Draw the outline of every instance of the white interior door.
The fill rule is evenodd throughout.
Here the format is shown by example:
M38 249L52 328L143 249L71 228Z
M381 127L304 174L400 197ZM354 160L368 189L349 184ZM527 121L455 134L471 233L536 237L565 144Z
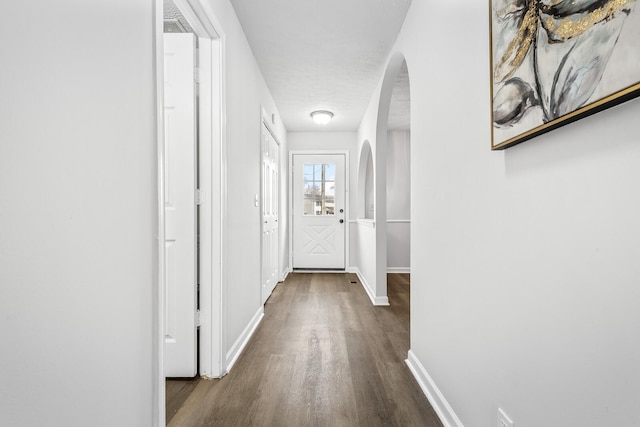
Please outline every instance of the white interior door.
M196 239L196 203L195 199L196 183L196 104L194 75L195 61L195 39L193 34L164 34L165 64L164 73L165 77L164 88L165 159L164 172L165 190L166 284L164 329L165 335L164 372L166 377L192 377L196 375L196 303L196 274L197 262Z
M262 128L262 242L262 303L264 304L277 284L279 275L279 168L279 145L263 123Z
M293 223L293 269L345 269L345 190L345 155L297 155L293 156Z

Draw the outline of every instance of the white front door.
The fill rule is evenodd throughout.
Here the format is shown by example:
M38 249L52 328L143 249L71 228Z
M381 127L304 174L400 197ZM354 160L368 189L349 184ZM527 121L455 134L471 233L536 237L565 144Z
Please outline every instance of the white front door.
M293 269L345 269L345 264L345 201L345 154L319 155L311 155L293 154L293 198Z
M166 261L165 282L164 369L165 377L192 377L196 375L196 253L196 181L195 84L194 80L195 40L192 34L164 34L164 76L164 124L165 162L164 166Z
M278 282L279 270L279 167L279 145L263 123L262 128L262 141L261 145L262 155L262 303L264 304L272 292Z

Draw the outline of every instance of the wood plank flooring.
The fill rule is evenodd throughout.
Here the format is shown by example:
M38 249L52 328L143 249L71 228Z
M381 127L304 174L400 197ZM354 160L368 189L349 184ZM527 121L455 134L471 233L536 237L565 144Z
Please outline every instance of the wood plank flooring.
M265 317L229 375L218 380L167 381L167 419L170 426L368 426L442 426L404 362L409 348L409 275L389 275L388 288L391 307L374 307L354 274L309 273L290 274L285 282L278 285L265 306Z

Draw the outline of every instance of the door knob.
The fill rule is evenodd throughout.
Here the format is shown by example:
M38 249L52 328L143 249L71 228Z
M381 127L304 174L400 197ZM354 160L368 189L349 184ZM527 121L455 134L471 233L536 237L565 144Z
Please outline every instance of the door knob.
M344 209L340 209L339 212L342 213L344 212Z
M342 219L339 220L340 223L344 223L344 220Z

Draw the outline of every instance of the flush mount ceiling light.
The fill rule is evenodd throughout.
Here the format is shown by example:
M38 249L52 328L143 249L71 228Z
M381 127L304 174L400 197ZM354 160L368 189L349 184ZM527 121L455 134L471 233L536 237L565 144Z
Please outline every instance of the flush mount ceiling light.
M321 125L325 125L329 123L333 117L334 115L332 112L324 110L318 110L313 112L310 114L311 118L318 124Z

